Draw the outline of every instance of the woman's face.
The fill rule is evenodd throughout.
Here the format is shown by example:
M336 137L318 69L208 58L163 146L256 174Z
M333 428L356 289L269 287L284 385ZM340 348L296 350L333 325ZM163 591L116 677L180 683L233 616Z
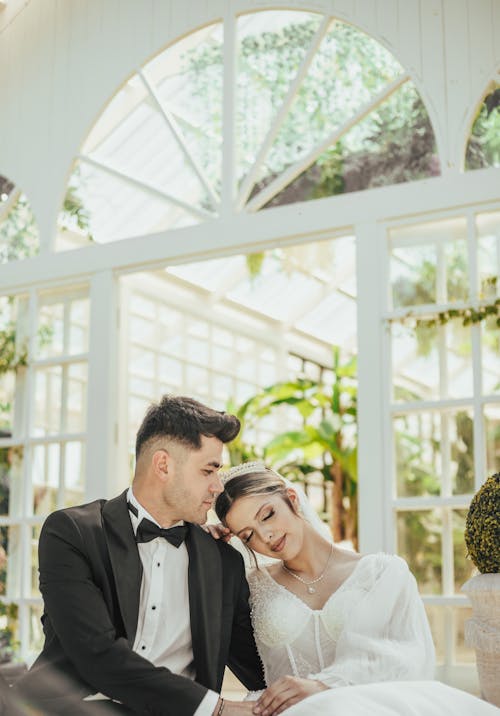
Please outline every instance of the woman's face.
M241 540L255 551L267 556L284 560L293 558L301 548L303 537L303 522L279 494L271 495L264 494L241 497L234 502L226 516L226 523L232 533L238 536ZM290 489L287 493L293 505L297 505L297 499L294 491Z

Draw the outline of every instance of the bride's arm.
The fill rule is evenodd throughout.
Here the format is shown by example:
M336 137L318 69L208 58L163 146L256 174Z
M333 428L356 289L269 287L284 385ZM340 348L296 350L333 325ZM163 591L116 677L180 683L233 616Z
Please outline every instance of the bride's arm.
M396 556L380 555L380 562L373 583L350 614L336 645L335 662L317 674L310 674L309 678L322 682L331 687L390 680L433 679L435 659L434 647L424 607L418 592L416 582L405 561Z

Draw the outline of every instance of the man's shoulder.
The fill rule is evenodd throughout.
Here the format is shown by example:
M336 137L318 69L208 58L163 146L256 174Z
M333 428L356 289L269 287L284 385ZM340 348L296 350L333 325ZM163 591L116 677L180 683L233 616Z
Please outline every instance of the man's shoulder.
M102 514L105 507L116 500L123 500L123 496L121 495L111 500L107 500L103 498L57 510L50 514L45 521L44 527L52 527L56 528L64 525L73 524L82 527L88 526L93 527L102 525Z
M214 539L210 534L206 532L198 525L191 524L196 531L200 539L204 541L210 549L211 548L216 547L221 557L223 567L244 569L242 555L230 544L221 539Z

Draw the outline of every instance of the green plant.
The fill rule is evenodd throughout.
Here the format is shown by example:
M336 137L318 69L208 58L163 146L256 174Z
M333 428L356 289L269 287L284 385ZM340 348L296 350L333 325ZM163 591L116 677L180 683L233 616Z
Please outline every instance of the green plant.
M488 478L473 498L466 518L465 539L469 557L481 573L495 573L500 572L500 473L497 473Z
M331 523L335 541L350 540L357 545L357 482L356 403L357 393L355 356L342 362L340 349L335 345L332 352L333 361L332 366L333 381L332 385L300 376L295 380L280 382L268 387L250 399L236 411L242 423L242 430L237 440L229 445L231 464L250 459L261 458L286 476L304 482L313 473L322 473L325 483L331 485L332 508ZM302 426L294 430L287 430L277 435L260 449L247 438L263 417L284 409Z

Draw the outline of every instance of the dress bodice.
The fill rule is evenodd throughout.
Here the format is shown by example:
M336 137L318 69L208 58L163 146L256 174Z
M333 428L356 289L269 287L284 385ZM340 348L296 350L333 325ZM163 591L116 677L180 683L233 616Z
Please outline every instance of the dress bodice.
M287 673L306 678L309 674L321 671L335 660L337 642L351 611L362 594L366 592L373 580L373 559L364 556L357 564L350 576L329 598L321 610L313 610L297 596L275 581L265 568L253 570L248 577L251 595L250 600L253 626L257 644L265 670L266 682L270 683Z

